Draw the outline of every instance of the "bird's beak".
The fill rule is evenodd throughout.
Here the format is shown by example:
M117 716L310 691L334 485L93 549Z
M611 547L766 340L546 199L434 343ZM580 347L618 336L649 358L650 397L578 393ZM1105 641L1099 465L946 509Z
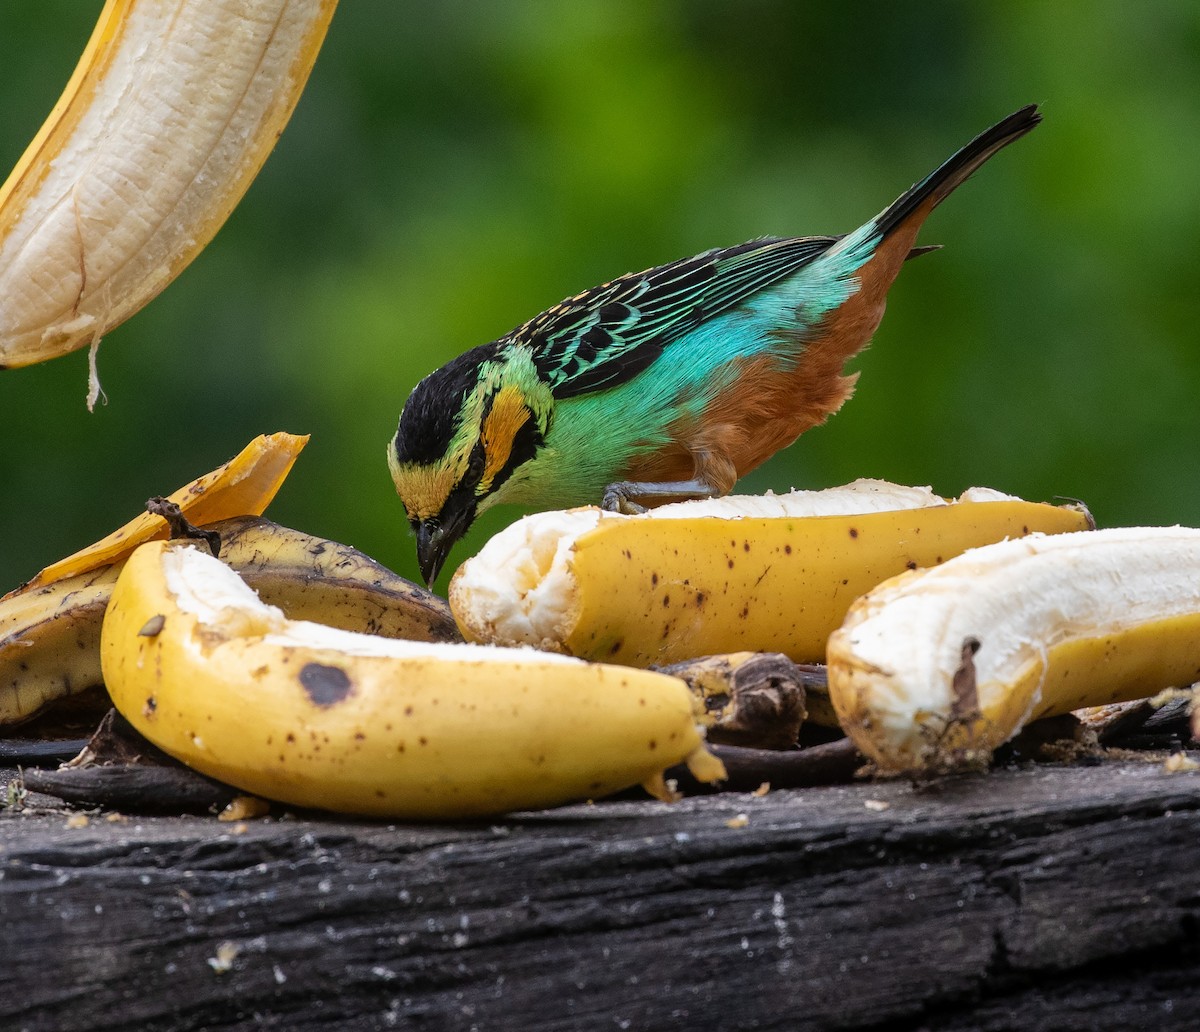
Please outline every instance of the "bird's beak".
M460 535L453 532L453 528L448 528L433 524L429 521L421 521L416 528L418 561L422 576L427 586L431 586L441 569L452 546Z
M473 523L476 510L475 500L468 492L455 492L449 498L439 514L435 517L422 520L416 525L417 553L420 570L428 586L432 585L443 565L453 545L460 540Z

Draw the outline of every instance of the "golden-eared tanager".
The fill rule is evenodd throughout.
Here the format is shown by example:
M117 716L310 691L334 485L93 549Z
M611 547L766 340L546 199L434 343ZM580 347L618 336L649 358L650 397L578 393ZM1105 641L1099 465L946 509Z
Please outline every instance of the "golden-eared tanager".
M843 365L865 347L883 317L887 292L906 259L929 248L913 249L919 228L932 210L996 152L1035 127L1042 118L1031 104L983 132L861 228L841 237L765 238L714 250L607 282L561 302L495 341L474 348L422 379L406 402L387 453L391 474L417 538L419 565L427 583L435 579L450 549L481 512L502 501L555 509L598 501L608 508L635 511L664 500L726 495L736 480L835 412L851 396L857 375L843 376Z

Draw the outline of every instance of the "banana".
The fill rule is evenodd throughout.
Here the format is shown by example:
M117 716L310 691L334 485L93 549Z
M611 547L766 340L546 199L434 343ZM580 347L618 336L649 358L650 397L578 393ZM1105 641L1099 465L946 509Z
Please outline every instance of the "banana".
M121 561L143 542L168 535L165 519L144 512L102 540L47 567L17 589L0 598L0 726L27 720L49 702L99 685L98 638L100 621ZM170 498L193 523L205 523L243 514L259 515L275 495L309 438L281 432L255 438L236 457L171 494Z
M274 524L262 517L244 517L209 525L221 536L221 557L264 601L281 609L290 619L313 621L341 629L384 637L429 642L462 642L446 601L388 569L357 549Z
M1009 541L971 550L934 568L908 573L884 582L856 602L828 644L829 691L841 725L860 748L884 771L935 771L979 763L1029 721L1082 708L1149 696L1166 687L1188 685L1200 678L1200 529L1177 528L1122 528Z
M44 707L60 699L84 692L101 684L99 661L99 633L103 616L120 569L120 563L110 565L0 599L0 726L20 723L37 715Z
M782 652L799 663L823 660L827 637L840 623L852 600L879 582L908 568L935 564L969 547L1035 531L1060 532L1090 527L1090 516L1080 508L1032 503L974 487L953 503L928 490L862 479L842 488L766 496L740 496L663 506L641 516L624 516L591 508L531 515L496 535L458 570L450 585L450 604L466 640L506 645L528 644L577 656L639 666L666 664L704 654L741 651Z
M211 472L189 483L169 496L168 500L179 505L182 515L191 523L199 526L240 515L260 515L275 496L309 437L279 432L256 437L238 455ZM128 556L141 544L150 540L168 537L169 529L166 519L143 511L128 523L94 544L50 565L3 599L74 576L96 570Z
M339 628L420 641L461 641L446 602L398 575L353 548L274 524L262 517L239 517L206 525L221 538L221 560L240 573L267 603L277 606L294 619L312 619ZM121 560L22 592L0 602L0 726L21 722L56 700L101 685L100 638L102 619L125 560Z
M98 648L100 621L122 562L140 543L167 535L168 525L162 517L143 513L100 541L44 569L23 585L0 599L0 726L27 720L48 704L60 698L83 692L100 683ZM243 514L259 515L277 492L309 437L280 433L256 437L236 457L169 496L193 523L205 523Z
M687 686L664 674L601 665L525 650L397 641L286 619L280 611L261 602L229 567L189 544L153 542L135 551L117 581L103 626L101 652L104 677L115 706L149 741L194 769L255 795L305 807L396 818L441 819L480 816L598 796L641 782L664 794L663 769L683 760L705 782L724 776L723 766L705 748Z
M108 0L65 91L0 191L0 368L30 365L94 343L162 291L214 236L264 163L289 118L309 75L337 3L331 0Z

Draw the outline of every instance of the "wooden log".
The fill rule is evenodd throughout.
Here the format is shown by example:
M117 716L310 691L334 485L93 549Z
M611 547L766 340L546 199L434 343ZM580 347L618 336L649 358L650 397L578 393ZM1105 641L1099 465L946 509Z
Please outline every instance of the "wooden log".
M54 796L66 802L91 806L97 803L120 810L127 809L140 815L161 814L216 813L240 794L236 789L183 767L130 764L121 766L64 767L56 770L27 770L23 776L27 789Z
M68 827L64 813L4 813L0 818L0 923L6 943L0 977L0 1028L36 1032L127 1030L337 1029L704 1030L870 1028L907 1029L1195 1029L1200 1011L1200 775L1166 773L1160 763L1127 762L1085 767L1027 767L915 786L902 781L690 799L674 805L628 801L575 806L473 825L388 825L311 816L251 822L241 830L204 818L146 819Z

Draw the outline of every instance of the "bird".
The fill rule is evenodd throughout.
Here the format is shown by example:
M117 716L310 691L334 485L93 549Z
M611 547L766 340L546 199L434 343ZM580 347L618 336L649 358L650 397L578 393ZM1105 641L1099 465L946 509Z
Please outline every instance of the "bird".
M738 479L837 411L853 392L858 374L845 375L844 365L866 347L883 317L887 293L906 259L936 248L915 246L918 230L932 210L999 150L1032 130L1042 120L1037 105L1027 105L986 129L864 225L843 236L765 237L624 275L566 299L501 337L464 352L420 381L406 399L387 452L391 475L416 539L418 565L427 584L432 584L453 546L482 512L502 502L549 510L599 502L607 509L633 513L666 501L727 495Z

